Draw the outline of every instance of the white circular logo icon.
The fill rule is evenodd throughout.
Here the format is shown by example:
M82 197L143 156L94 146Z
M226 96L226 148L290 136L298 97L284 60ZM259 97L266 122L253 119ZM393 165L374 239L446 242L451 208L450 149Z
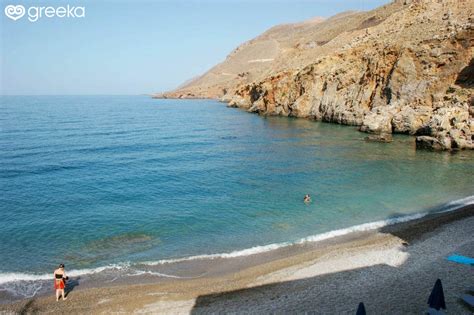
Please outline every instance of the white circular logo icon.
M25 12L25 10L24 6L20 5L7 5L4 11L6 16L15 21L19 19L24 16Z

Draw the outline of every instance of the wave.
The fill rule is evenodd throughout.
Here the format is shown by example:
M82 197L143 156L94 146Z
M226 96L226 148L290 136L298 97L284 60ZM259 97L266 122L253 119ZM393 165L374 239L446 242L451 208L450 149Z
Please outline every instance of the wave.
M159 272L149 271L138 270L128 276L133 276L148 275L157 276L166 278L183 279L196 279L201 277L206 273L201 274L197 276L190 277L180 276L162 273Z
M294 242L285 242L253 247L241 250L238 250L226 253L210 254L206 254L180 258L145 262L141 264L148 265L158 265L183 262L195 260L200 260L222 258L233 258L263 253L289 246L321 241L357 232L361 232L374 230L391 225L416 220L424 217L430 214L443 213L453 211L469 205L474 205L474 195L468 197L453 201L447 203L430 211L423 212L391 218L384 220L377 221L354 226L342 229L335 230L302 238Z
M24 273L11 272L7 273L0 273L0 285L11 282L24 281L33 281L52 280L52 273L42 274L30 274ZM71 277L75 277L94 274L102 272L106 270L119 270L129 268L130 264L128 263L121 264L114 264L95 268L91 268L75 270L68 271L67 275Z
M107 270L112 271L119 271L129 269L134 266L146 265L151 266L168 264L199 260L226 259L254 255L268 252L289 246L318 242L325 240L350 234L356 232L360 232L376 230L391 225L416 220L424 217L430 214L444 213L454 211L463 207L474 204L474 195L447 203L425 212L416 213L358 225L342 229L335 230L302 238L294 242L286 242L257 246L249 248L225 253L205 254L187 257L172 259L166 259L155 261L149 261L137 263L128 263L114 264L95 268L72 270L68 272L68 276L75 277L99 273ZM0 273L0 286L9 283L27 281L43 281L52 279L52 274L38 274L16 273L15 272L5 273ZM134 276L143 274L147 274L170 278L179 278L183 279L188 278L174 275L135 269L127 275Z
M158 272L141 270L133 270L129 267L133 266L128 261L127 263L115 264L108 265L95 268L91 268L67 271L67 275L72 278L73 278L85 275L91 275L99 273L106 271L121 271L128 270L126 276L138 276L146 274L149 275L162 277L166 278L183 279L193 279L201 276L191 277L186 277L169 274L162 273ZM51 281L52 277L52 273L44 274L31 274L11 272L12 273L0 273L0 286L8 283L17 282L30 282L47 281Z

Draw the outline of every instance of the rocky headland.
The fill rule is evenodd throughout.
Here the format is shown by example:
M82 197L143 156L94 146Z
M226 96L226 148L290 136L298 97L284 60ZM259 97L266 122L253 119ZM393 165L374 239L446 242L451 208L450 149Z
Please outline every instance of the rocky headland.
M358 130L373 134L369 139L390 142L390 134L396 133L416 135L416 147L422 149L443 150L474 149L474 44L474 1L470 0L404 0L394 2L368 12L346 12L327 19L317 18L300 23L276 26L254 39L239 46L221 63L204 74L173 91L153 96L159 98L213 98L227 102L229 107L236 107L263 115L277 115L307 118L348 125L360 126Z

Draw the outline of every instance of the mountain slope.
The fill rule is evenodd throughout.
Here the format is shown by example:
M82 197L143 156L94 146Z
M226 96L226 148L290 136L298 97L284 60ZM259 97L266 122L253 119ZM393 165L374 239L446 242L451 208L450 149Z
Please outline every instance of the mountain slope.
M174 98L220 98L240 85L263 79L275 73L289 69L300 69L315 60L315 56L321 56L326 55L334 50L335 44L329 42L340 34L365 27L369 25L378 23L397 10L400 6L384 6L372 12L347 12L339 14L326 20L318 17L299 23L279 25L273 27L257 37L239 46L227 56L226 60L217 65L201 76L172 91L163 94L162 96Z
M202 76L183 87L161 96L168 97L197 97L220 98L233 106L261 114L302 117L360 126L361 131L380 134L403 133L418 135L417 148L454 149L473 148L474 121L473 72L473 45L474 33L472 12L474 0L454 1L405 0L394 2L369 12L350 12L341 14L324 21L319 20L274 27L260 36L240 46L221 63Z

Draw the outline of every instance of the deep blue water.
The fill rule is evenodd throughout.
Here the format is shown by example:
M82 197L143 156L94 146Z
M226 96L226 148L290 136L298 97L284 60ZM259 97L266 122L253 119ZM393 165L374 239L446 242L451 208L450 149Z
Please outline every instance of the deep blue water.
M38 273L51 272L60 261L71 269L81 269L128 261L137 262L234 251L260 245L297 240L302 237L404 214L419 212L449 201L472 195L474 191L473 152L439 153L416 151L412 137L398 136L392 144L367 143L362 139L367 136L350 127L282 117L262 117L239 110L226 108L225 104L204 100L154 100L145 96L69 96L7 97L0 97L0 274L23 271ZM313 196L314 202L307 206L301 201L306 192Z

